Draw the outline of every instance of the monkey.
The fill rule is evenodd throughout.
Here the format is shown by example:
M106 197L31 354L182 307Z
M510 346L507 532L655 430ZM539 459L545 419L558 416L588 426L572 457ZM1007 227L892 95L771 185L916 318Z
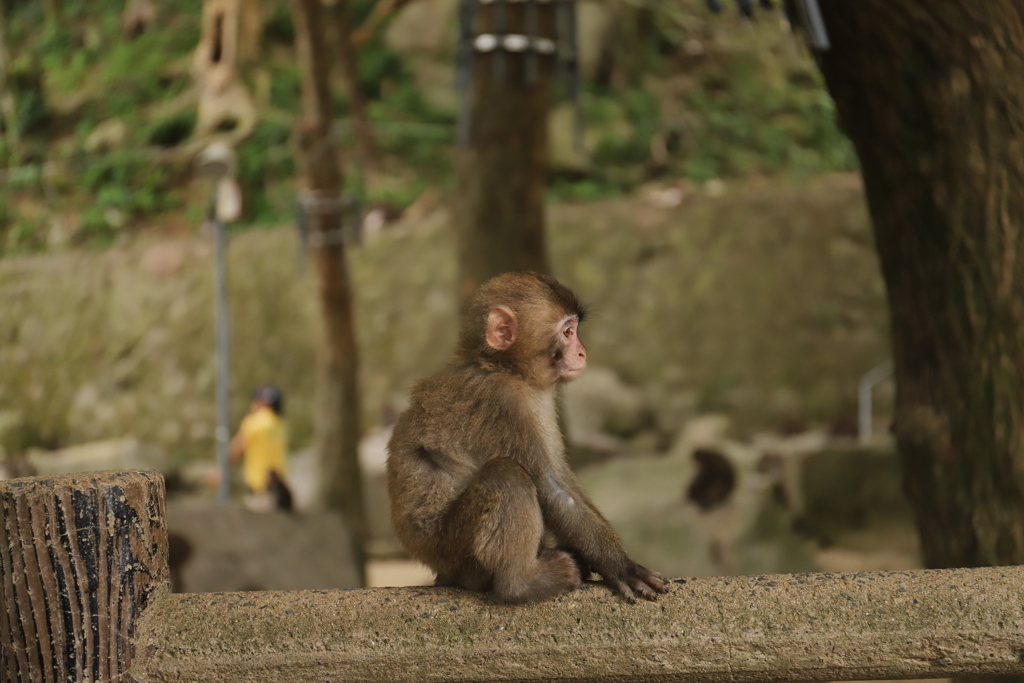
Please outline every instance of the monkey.
M586 364L586 350L577 332L586 312L574 293L552 277L530 272L502 274L482 284L465 305L455 357L444 369L414 386L409 407L399 416L390 441L387 474L392 520L398 538L411 555L436 572L435 586L457 586L486 593L496 603L513 604L542 601L577 589L594 571L629 602L667 592L665 577L636 563L627 555L611 525L599 512L567 465L564 441L557 418L556 387L579 376Z
M736 487L737 479L735 468L728 458L718 450L707 448L697 448L692 456L699 469L686 490L685 498L696 505L703 515L724 507L729 501ZM721 519L711 521L711 529L713 534L710 545L710 556L720 570L731 571L734 564L732 557L730 540L721 527Z
M694 452L692 457L699 467L687 490L686 498L696 504L702 512L707 512L726 503L736 486L736 476L735 469L729 460L723 454L716 450L708 448L698 448Z

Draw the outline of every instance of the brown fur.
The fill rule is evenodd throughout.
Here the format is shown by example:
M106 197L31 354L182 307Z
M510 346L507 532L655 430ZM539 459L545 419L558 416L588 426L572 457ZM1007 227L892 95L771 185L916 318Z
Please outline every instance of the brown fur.
M578 587L594 569L631 602L638 595L651 599L665 590L663 578L630 560L611 527L594 506L566 464L564 444L557 422L555 386L583 369L585 349L574 333L584 312L573 292L550 277L531 273L511 273L487 281L474 295L464 316L457 356L445 369L415 386L410 407L400 416L389 444L388 483L395 532L412 555L436 571L438 585L456 585L487 592L498 602L517 603L547 599Z

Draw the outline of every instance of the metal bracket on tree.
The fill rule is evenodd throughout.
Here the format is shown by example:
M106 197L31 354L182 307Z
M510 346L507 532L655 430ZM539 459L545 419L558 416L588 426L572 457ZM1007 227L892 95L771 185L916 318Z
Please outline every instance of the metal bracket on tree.
M785 14L791 28L801 27L807 34L807 39L812 49L820 51L828 50L830 46L830 40L822 17L818 0L783 0ZM753 3L749 0L737 0L737 5L741 14L748 19L753 19ZM711 12L718 14L725 10L721 0L706 0L706 5ZM765 9L772 9L774 0L760 0L760 6Z
M463 147L469 143L471 112L471 93L476 53L491 54L492 76L501 79L507 78L507 54L521 54L525 57L524 76L528 85L537 84L540 58L554 58L559 80L573 103L575 120L574 133L576 147L582 148L582 110L580 102L578 55L576 37L577 25L575 0L459 0L459 32L456 74L456 86L461 98L457 135L458 144ZM556 38L538 36L538 5L554 6ZM524 33L507 31L505 9L508 4L521 5L524 10ZM476 33L476 22L481 4L491 8L492 32Z
M300 245L300 256L304 259L310 248L317 249L338 245L360 245L362 240L361 229L361 201L359 197L331 191L308 190L301 193L296 202L296 223ZM336 226L326 230L310 230L309 219L310 215L319 216L335 216L337 220Z

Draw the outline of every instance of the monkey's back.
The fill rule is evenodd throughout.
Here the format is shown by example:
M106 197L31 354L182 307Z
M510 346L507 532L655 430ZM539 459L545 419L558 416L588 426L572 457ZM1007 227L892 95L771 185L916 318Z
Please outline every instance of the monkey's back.
M410 407L400 415L388 446L387 477L393 524L399 539L414 556L431 564L429 555L435 547L444 516L452 503L462 492L477 470L490 459L519 446L524 434L531 433L523 424L527 417L518 398L516 381L503 372L485 371L475 364L453 363L435 375L417 384L412 393Z

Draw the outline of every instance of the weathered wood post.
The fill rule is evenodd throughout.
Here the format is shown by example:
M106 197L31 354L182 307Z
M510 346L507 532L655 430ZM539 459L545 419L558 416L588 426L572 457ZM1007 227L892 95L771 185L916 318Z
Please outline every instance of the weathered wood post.
M7 681L124 681L131 663L137 619L154 593L169 588L168 547L165 513L164 483L160 474L150 471L112 471L0 481L0 679Z

